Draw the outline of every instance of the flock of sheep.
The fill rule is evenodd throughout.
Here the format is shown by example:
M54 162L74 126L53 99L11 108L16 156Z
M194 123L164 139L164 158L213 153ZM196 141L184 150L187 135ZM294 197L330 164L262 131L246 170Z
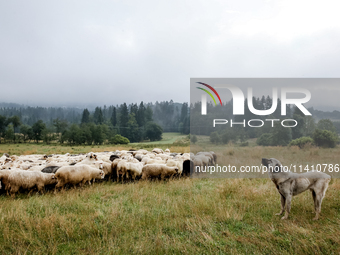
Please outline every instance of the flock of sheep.
M215 152L200 152L195 155L192 153L170 153L169 149L163 150L155 147L151 152L143 149L139 150L108 152L93 153L74 155L67 154L63 155L58 154L52 155L26 155L20 156L4 154L0 159L0 191L15 197L16 193L22 190L29 190L30 193L36 189L42 193L48 188L58 190L70 185L74 187L79 186L99 180L104 179L112 181L121 182L134 181L140 179L161 179L184 176L189 176L193 171L194 167L198 166L202 167L216 164L217 158Z

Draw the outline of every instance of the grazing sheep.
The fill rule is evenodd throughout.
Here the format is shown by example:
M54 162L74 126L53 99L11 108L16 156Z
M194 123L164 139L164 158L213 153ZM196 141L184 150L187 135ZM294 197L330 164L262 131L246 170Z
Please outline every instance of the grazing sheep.
M162 181L166 177L172 177L173 175L178 173L178 167L169 167L165 165L145 165L142 170L142 179L146 179L150 177L154 178L160 176Z
M162 154L165 152L161 149L159 148L155 148L151 151L157 154Z
M214 163L217 164L217 156L215 152L211 151L209 152L213 155L214 161Z
M117 158L119 159L114 159L111 165L112 181L118 181L118 172L117 167L118 163L123 159Z
M127 169L129 170L134 181L136 178L137 177L142 175L142 170L144 165L145 164L140 162L138 163L130 163L132 162L128 163Z
M190 176L190 175L193 171L194 165L193 161L189 159L190 160L185 160L183 163L183 170L182 175L185 176Z
M183 161L181 160L168 160L166 163L167 166L176 167L178 167L178 174L181 175L183 170Z
M108 180L111 180L112 174L112 164L106 162L102 162L101 164L101 168L105 174L105 178L106 176Z
M103 179L105 175L103 171L88 165L82 164L83 165L68 166L64 166L59 169L55 175L57 177L58 181L56 188L63 188L65 184L72 184L74 188L77 184L79 184L84 185L87 181L91 186L91 180L96 179Z
M194 168L199 167L200 167L200 169L204 167L204 165L202 159L199 157L195 157L193 160Z
M128 166L128 162L125 160L120 160L117 164L117 168L116 166L117 172L117 182L119 182L119 177L121 174L122 180L122 182L125 175L127 179L128 177L128 172L127 174Z
M55 174L51 173L34 172L30 171L18 170L16 171L12 171L8 178L9 183L10 187L10 192L12 197L15 197L15 194L18 192L20 188L30 190L35 187L37 188L39 192L43 193L43 192L45 185L50 185L58 183L55 177Z
M150 158L149 156L144 156L141 161L143 163L148 163L146 162L151 159Z
M41 172L46 173L56 173L57 171L61 166L48 166L41 170Z
M165 164L166 162L162 160L149 159L149 161L148 159L146 163L149 164Z
M10 187L9 183L10 184L8 179L9 175L14 171L10 170L1 170L0 173L0 180L2 188L1 186L0 190L1 189L7 192L7 195Z
M115 159L119 159L119 156L115 155L111 155L109 159L112 163Z
M134 155L135 159L136 159L140 162L141 162L144 156L143 154L139 153Z

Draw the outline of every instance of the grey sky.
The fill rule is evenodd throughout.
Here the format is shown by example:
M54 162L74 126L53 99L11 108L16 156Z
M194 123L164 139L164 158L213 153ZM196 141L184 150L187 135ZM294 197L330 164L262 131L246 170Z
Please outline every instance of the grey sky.
M340 17L338 13L339 8L337 1L299 1L295 0L275 1L219 1L215 0L201 1L61 1L34 1L0 0L0 101L36 105L82 105L86 104L105 105L138 102L152 102L172 99L176 102L189 101L189 89L190 77L339 77L340 55ZM328 98L327 90L321 90L322 98ZM333 99L339 96L338 91L330 95Z

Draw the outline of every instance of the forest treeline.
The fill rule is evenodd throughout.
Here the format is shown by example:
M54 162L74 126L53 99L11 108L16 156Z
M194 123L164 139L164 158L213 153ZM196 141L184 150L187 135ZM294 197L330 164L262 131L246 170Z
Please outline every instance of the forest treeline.
M168 101L144 104L144 103L128 105L124 103L118 106L101 107L97 107L93 110L73 108L35 107L20 107L13 105L0 108L0 132L1 142L36 142L43 141L47 143L54 141L61 143L76 144L101 144L105 143L114 144L122 144L132 142L137 142L149 140L152 141L162 140L162 132L180 132L187 135L190 131L190 121L188 103L179 104L172 101Z
M322 112L311 108L307 109L312 113L312 116L305 116L299 109L294 106L287 105L286 110L286 116L281 116L281 100L277 98L277 108L271 115L263 116L254 115L249 109L247 99L244 100L244 115L233 115L233 104L232 100L222 105L207 104L207 115L201 115L201 102L191 105L191 135L210 135L210 142L226 144L230 141L237 142L244 146L248 146L246 140L252 138L257 138L257 144L266 146L270 145L277 146L284 146L289 144L294 140L293 144L298 144L311 142L320 145L326 145L333 148L339 140L338 135L340 132L340 116L337 111L329 112L325 113L325 117L323 117ZM272 98L263 96L262 98L252 98L252 103L255 109L260 110L266 110L271 108L272 104ZM285 119L292 119L296 120L298 124L294 127L283 127L280 122ZM253 119L262 120L264 125L259 128L249 126L248 121ZM213 126L213 119L224 119L228 120L228 124L219 125ZM243 123L245 120L245 125L241 124L236 124L232 128L230 124L231 120L235 123ZM266 119L271 119L276 120L273 127L271 121L266 121ZM254 121L251 125L259 125L260 121ZM285 125L295 125L292 120ZM333 120L328 118L333 116Z

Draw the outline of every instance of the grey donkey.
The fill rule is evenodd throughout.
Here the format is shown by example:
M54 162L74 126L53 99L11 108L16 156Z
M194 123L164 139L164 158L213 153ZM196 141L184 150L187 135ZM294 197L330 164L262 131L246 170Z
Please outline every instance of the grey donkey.
M283 169L280 161L274 158L267 159L262 157L262 164L268 168L268 174L270 179L272 180L281 196L281 212L275 215L282 215L285 210L284 216L280 219L287 219L289 215L291 208L291 203L292 197L301 193L309 189L312 193L314 204L315 212L316 214L313 220L318 220L321 209L321 205L327 189L331 178L328 174L320 172L312 171L300 174L290 172Z

